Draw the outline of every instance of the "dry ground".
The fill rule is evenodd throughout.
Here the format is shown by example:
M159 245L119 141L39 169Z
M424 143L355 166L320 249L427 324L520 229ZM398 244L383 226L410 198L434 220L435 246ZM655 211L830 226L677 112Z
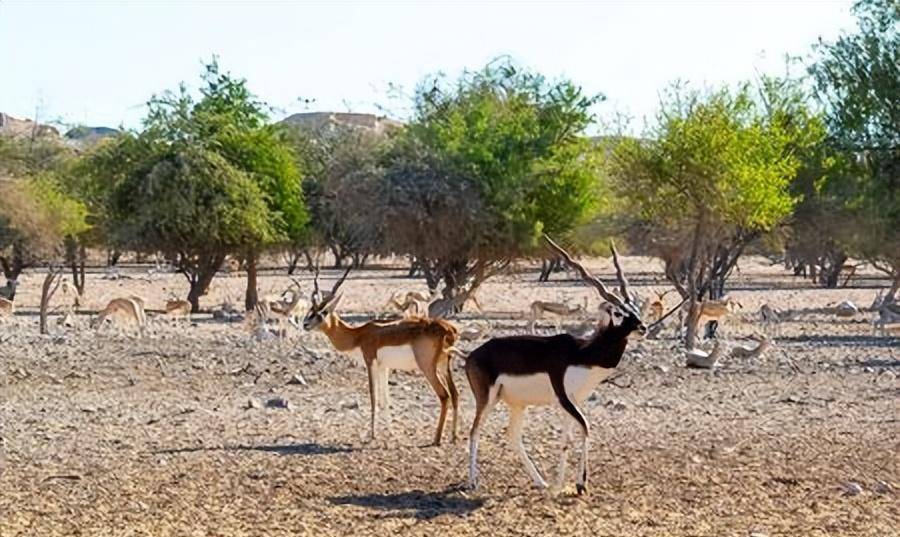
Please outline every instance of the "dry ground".
M287 343L253 341L239 325L213 322L208 314L195 316L194 324L174 327L157 320L152 334L141 341L79 327L39 337L36 318L38 276L26 277L19 301L23 312L0 326L0 536L103 535L120 536L367 535L371 534L538 535L550 533L617 536L900 535L900 339L871 337L871 314L837 320L826 306L847 298L868 307L878 281L863 277L853 288L826 292L784 275L780 268L750 260L732 284L744 312L722 328L730 344L760 327L755 313L762 301L795 312L774 349L756 361L727 360L716 372L687 370L669 329L661 340L632 343L613 383L602 384L587 404L592 430L590 494L549 497L535 491L504 440L505 411L500 404L488 421L481 448L482 489L465 492L467 430L474 404L460 369L454 374L463 393L459 443L429 448L438 405L422 379L410 374L392 374L393 416L389 440L366 444L368 406L364 366L332 351L322 335L294 332ZM491 280L479 295L498 334L524 331L521 315L531 300L593 295L563 274L542 286L528 273ZM378 310L392 290L422 288L421 282L400 278L401 271L359 271L347 284L342 309L358 321ZM137 291L158 309L169 292L184 294L182 276L105 281L98 274L89 276L87 306L93 308L114 295ZM557 451L560 414L550 409L532 409L526 435L530 451L549 471ZM638 290L663 287L656 262L631 257L625 266ZM238 299L243 279L218 277L206 304ZM283 288L288 279L269 274L262 279L263 292ZM266 406L275 397L288 401L288 409ZM609 276L610 267L600 259L592 267ZM287 384L293 374L301 374L307 384Z

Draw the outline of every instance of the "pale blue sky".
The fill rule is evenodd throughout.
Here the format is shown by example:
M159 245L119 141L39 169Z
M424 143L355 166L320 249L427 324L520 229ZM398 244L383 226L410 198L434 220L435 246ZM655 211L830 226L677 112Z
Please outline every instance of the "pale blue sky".
M139 125L144 103L151 94L176 87L181 80L196 85L202 62L217 53L224 68L248 79L252 91L285 114L307 110L325 110L375 112L381 103L402 116L408 103L389 99L387 89L392 82L410 91L423 76L440 70L454 75L464 68L478 68L499 55L510 55L521 64L553 77L567 76L590 92L603 92L609 100L596 110L603 116L619 109L639 118L653 113L661 88L678 77L699 84L733 83L761 72L783 73L785 54L806 55L819 35L832 39L842 29L853 29L849 0L837 0L514 2L423 2L401 1L268 2L58 1L0 0L0 111L19 117L32 117L38 108L43 120L54 119L97 126ZM315 99L314 104L305 107L297 98Z

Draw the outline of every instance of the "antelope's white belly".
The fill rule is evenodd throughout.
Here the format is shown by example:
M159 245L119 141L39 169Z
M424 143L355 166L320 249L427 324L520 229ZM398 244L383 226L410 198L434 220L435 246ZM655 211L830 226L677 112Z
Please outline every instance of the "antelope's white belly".
M520 406L527 405L544 405L557 404L558 400L553 390L548 374L544 373L525 375L514 375L500 374L496 382L500 387L499 397L508 404ZM573 402L580 403L587 397L596 385L611 374L613 370L597 367L590 368L579 366L567 367L564 379L566 393Z
M378 349L377 354L377 361L382 368L396 369L409 371L418 369L418 367L412 347L408 345L390 346Z

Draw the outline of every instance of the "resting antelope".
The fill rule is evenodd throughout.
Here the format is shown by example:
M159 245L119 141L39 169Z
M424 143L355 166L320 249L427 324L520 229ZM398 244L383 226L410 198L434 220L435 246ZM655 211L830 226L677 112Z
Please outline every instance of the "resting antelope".
M130 297L126 298L113 298L104 309L100 311L97 317L92 321L91 326L98 329L108 319L113 319L126 320L136 326L140 335L143 336L145 332L146 322L146 317L143 306L142 300L138 297Z
M342 297L337 292L349 272L349 267L329 294L323 298L319 293L317 268L310 309L303 321L304 330L318 329L324 333L338 351L360 353L367 367L371 408L370 423L370 437L375 440L377 415L380 408L389 411L389 387L388 380L391 368L412 371L418 369L422 372L440 400L441 409L433 444L440 445L449 404L453 406L452 441L457 438L458 393L452 378L450 363L450 352L457 339L457 330L451 323L437 319L414 318L385 322L370 321L360 326L353 327L344 322L334 310Z
M476 409L470 436L469 484L474 489L478 482L477 459L479 437L482 423L498 400L503 400L509 408L508 436L536 487L543 488L548 485L524 449L522 441L523 418L526 407L534 405L560 405L571 418L564 427L562 453L559 460L556 487L562 486L572 426L578 424L582 434L582 448L576 480L577 492L582 493L587 485L588 423L578 405L583 402L596 385L612 373L619 363L632 333L644 334L646 330L637 307L633 303L614 246L612 252L623 299L609 292L604 284L549 238L545 237L551 247L590 285L608 302L601 307L603 314L593 338L579 339L567 334L544 337L534 336L516 336L491 339L468 355L465 367L470 386L475 397Z
M587 297L584 297L584 304L570 305L566 302L559 303L555 302L533 301L530 306L529 329L530 334L535 334L535 326L538 319L542 319L545 314L551 314L555 316L557 332L560 330L560 319L566 317L575 317L583 315L587 309Z

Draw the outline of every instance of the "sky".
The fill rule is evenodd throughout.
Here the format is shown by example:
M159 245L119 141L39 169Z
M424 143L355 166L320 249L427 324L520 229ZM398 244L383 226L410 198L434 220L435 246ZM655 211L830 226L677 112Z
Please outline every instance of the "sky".
M464 69L476 69L503 55L548 77L571 79L589 93L601 93L608 98L594 111L603 118L620 112L641 120L654 114L661 90L677 78L698 86L732 84L764 74L783 74L786 54L805 57L820 36L829 40L854 27L849 0L505 1L295 1L78 1L0 0L0 113L68 124L139 127L148 97L184 83L196 88L204 61L216 55L223 69L247 79L251 90L275 109L275 119L303 111L345 111L383 113L402 118L409 114L409 96L422 78L439 71L455 77Z

